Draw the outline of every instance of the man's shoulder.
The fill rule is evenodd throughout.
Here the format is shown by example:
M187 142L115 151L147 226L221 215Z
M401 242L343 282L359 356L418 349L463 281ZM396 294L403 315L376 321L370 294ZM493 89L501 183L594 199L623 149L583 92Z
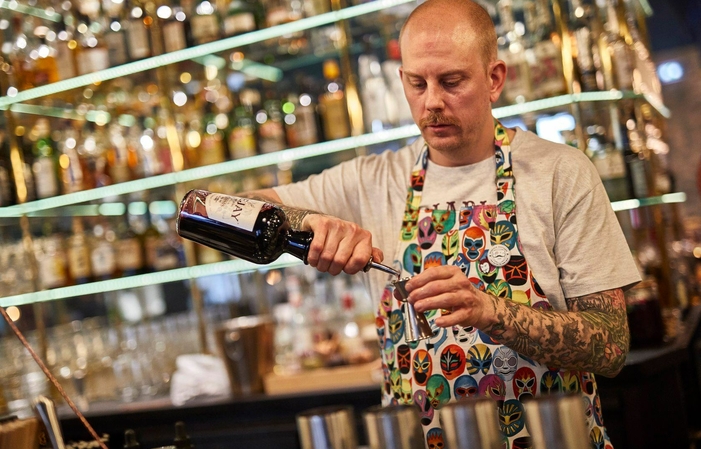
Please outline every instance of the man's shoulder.
M424 145L423 139L420 137L413 142L396 150L391 149L387 149L381 152L358 157L349 162L356 164L359 170L369 170L367 169L390 171L405 171L410 170L418 157Z

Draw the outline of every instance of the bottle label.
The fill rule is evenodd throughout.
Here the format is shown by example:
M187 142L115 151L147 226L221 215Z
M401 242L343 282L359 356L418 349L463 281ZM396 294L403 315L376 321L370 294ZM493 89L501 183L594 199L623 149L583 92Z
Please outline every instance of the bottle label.
M117 263L120 270L125 271L137 270L142 268L143 264L142 252L140 242L135 238L128 238L126 239L118 240L116 243L118 256Z
M58 182L56 174L54 162L51 158L45 157L41 157L34 162L33 166L34 178L36 182L36 190L37 198L46 198L58 195Z
M205 201L205 206L208 218L231 225L249 232L252 231L260 211L265 204L264 202L243 198L229 196L220 194L213 193L208 195Z
M128 47L130 55L133 60L141 59L149 56L150 52L148 34L148 29L139 22L133 21L127 29Z
M172 52L186 48L185 32L183 23L178 21L172 21L165 24L163 28L165 47L166 52Z
M192 34L197 43L204 43L212 41L218 38L219 26L216 15L195 15L191 20L191 26Z
M74 280L89 277L91 273L90 258L87 247L82 245L77 244L74 246L70 247L68 251L69 271Z
M111 245L107 242L98 245L94 248L91 254L91 260L94 275L100 277L108 276L114 273L116 265L116 261L114 251Z
M110 62L112 66L120 65L128 62L128 56L125 43L124 34L120 32L109 32L105 34L105 40L107 44Z
M227 36L251 31L255 30L255 19L253 13L242 13L231 16L228 16L224 21L224 31Z

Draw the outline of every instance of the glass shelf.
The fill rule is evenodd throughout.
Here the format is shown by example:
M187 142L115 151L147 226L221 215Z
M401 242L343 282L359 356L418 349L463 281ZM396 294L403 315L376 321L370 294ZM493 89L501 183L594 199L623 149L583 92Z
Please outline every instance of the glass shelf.
M151 285L199 278L214 275L223 274L244 273L262 269L267 270L277 269L297 265L302 265L302 261L289 255L284 255L272 263L264 266L254 264L241 260L233 260L197 266L181 268L155 273L146 274L48 290L0 298L0 306L5 307L57 300L72 297L146 286ZM650 198L625 200L611 203L613 211L624 211L652 205L686 202L686 195L682 192L678 192Z
M195 168L181 171L93 189L2 208L0 208L0 218L19 217L23 215L38 216L41 211L137 192L234 173L257 168L295 161L317 156L419 136L420 132L416 125L407 125L398 128L315 144L218 164ZM493 109L493 116L499 119L523 114L559 108L573 103L603 101L614 101L626 98L645 98L633 92L614 91L594 92L566 95Z
M7 96L0 97L0 107L7 106L70 90L113 79L132 75L141 72L183 61L190 60L206 55L230 50L235 48L297 32L368 14L414 1L416 0L376 0L371 2L362 4L280 25L229 38L129 63L92 73L79 76L47 85L29 89L22 91L11 97Z
M29 293L0 298L0 306L5 307L25 305L40 302L44 302L78 296L142 287L152 285L186 280L215 275L234 273L245 273L263 269L267 270L278 269L295 265L302 265L303 261L288 255L283 255L273 263L263 266L240 260L231 260L209 264L175 269L159 272L114 279Z
M61 22L62 18L61 14L57 13L51 8L44 9L18 3L16 0L0 0L0 9L6 9L11 11L36 17L54 22Z

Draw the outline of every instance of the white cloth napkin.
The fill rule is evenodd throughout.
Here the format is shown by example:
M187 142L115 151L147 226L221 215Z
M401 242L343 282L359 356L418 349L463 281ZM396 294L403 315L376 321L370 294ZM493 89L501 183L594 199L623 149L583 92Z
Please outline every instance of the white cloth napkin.
M182 405L189 400L200 397L223 396L231 395L230 385L225 366L221 360L216 356L201 354L178 355L176 362L176 370L172 377L170 395L172 403L177 406Z

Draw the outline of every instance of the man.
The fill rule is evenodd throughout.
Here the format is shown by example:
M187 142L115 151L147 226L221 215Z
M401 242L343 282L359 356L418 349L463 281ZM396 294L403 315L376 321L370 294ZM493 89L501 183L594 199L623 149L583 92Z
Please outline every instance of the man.
M498 401L502 429L512 447L525 447L529 440L521 401L535 395L561 391L582 392L591 442L608 445L593 373L614 377L623 367L629 340L622 289L640 280L639 276L596 171L585 156L573 148L544 141L532 133L504 128L491 117L491 106L502 92L506 71L505 63L496 59L496 35L489 15L478 5L466 0L428 0L413 11L400 33L402 85L423 138L399 151L358 158L299 183L249 194L283 205L294 226L315 232L308 258L310 266L331 274L360 272L370 257L382 261L384 249L397 268L412 278L406 285L410 302L432 322L437 335L413 345L405 342L401 308L381 273L370 274L371 293L379 300L377 324L385 371L384 403L415 403L419 409L428 447L441 447L440 405L468 396L487 395Z

